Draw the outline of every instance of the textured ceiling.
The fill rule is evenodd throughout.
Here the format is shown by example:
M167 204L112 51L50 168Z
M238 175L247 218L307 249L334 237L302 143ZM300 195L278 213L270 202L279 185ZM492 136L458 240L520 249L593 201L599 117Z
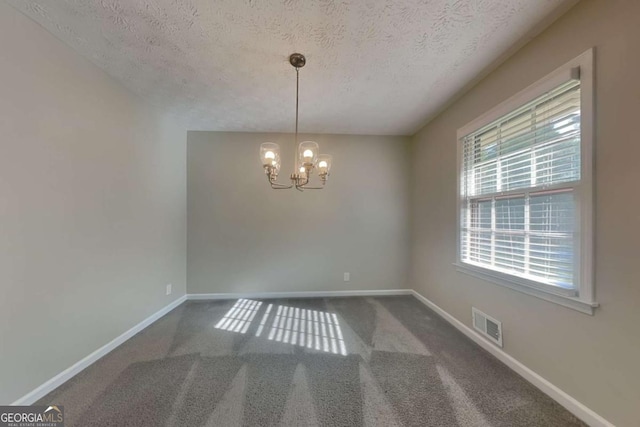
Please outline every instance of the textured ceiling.
M301 70L301 132L411 135L451 97L532 28L566 0L395 0L391 1L317 0L90 0L8 0L12 5L26 14L144 98L186 119L190 129L230 131L292 131L294 121L295 71L288 63L288 54L297 51L307 55L307 66Z

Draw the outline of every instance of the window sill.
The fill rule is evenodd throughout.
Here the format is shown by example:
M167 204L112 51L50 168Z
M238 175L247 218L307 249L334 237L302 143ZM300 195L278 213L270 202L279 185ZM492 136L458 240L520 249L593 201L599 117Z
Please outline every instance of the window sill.
M586 314L593 315L594 309L600 305L595 302L588 302L575 297L557 294L525 285L514 280L505 279L499 272L495 274L490 270L473 266L462 263L454 263L456 270L462 273L529 295L534 296L539 298Z

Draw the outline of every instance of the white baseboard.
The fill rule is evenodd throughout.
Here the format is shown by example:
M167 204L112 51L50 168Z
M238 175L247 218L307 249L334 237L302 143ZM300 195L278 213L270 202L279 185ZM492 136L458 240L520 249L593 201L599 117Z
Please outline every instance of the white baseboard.
M31 405L41 398L55 389L107 354L119 346L133 336L181 304L188 298L184 295L142 321L133 327L68 368L25 395L13 402L12 405L21 405L19 406Z
M454 317L431 301L414 290L411 292L416 298L438 314L463 333L510 368L579 418L590 426L595 427L614 427L611 423L578 401L520 362L500 348L491 343L471 328Z
M245 298L264 299L287 298L307 298L330 297L370 296L410 295L414 294L412 289L390 289L388 290L356 290L334 291L314 291L292 292L275 292L253 293L219 293L197 294L187 294L187 300L209 300L232 299Z
M49 393L110 352L130 338L187 300L209 300L251 298L263 299L284 298L341 297L358 296L375 296L412 295L422 302L487 351L496 357L506 365L589 425L595 427L614 427L611 423L533 371L511 356L485 339L469 327L414 290L408 289L391 289L389 290L362 290L302 292L233 293L189 294L183 296L171 303L65 370L17 400L11 405L30 405Z

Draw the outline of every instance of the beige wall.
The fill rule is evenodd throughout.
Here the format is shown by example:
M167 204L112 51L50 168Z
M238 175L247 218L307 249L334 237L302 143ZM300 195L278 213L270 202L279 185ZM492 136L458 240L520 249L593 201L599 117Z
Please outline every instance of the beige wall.
M602 416L619 426L640 426L640 263L640 201L639 197L640 169L637 165L640 149L636 128L640 115L640 1L583 0L413 137L412 154L414 167L411 282L414 288L467 325L471 325L471 306L475 306L503 322L505 351ZM456 258L456 130L587 49L596 46L596 194L596 296L601 305L593 317L456 272L452 264Z
M11 403L185 293L186 211L186 133L149 108L89 62L4 2L0 2L0 241L0 404ZM173 283L174 294L165 297L165 284Z
M334 155L334 167L326 189L318 191L274 190L270 189L259 160L259 147L262 142L271 141L280 143L283 160L282 177L286 179L293 166L293 136L278 134L198 132L188 132L188 293L363 290L406 288L408 265L408 204L407 145L410 138L396 137L331 135L302 135L299 140L311 139L320 143L321 151ZM343 272L351 272L351 282L343 282Z

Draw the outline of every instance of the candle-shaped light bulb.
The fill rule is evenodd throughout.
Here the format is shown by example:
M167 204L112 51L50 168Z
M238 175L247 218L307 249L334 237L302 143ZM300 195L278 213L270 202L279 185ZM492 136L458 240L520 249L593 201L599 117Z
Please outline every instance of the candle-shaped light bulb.
M313 154L312 150L308 149L303 152L303 156L305 159L309 159L313 158Z
M318 162L318 167L322 169L327 168L328 165L326 161L322 160L323 161Z
M275 153L272 151L267 151L264 156L266 160L267 159L271 159L271 160L275 159Z

